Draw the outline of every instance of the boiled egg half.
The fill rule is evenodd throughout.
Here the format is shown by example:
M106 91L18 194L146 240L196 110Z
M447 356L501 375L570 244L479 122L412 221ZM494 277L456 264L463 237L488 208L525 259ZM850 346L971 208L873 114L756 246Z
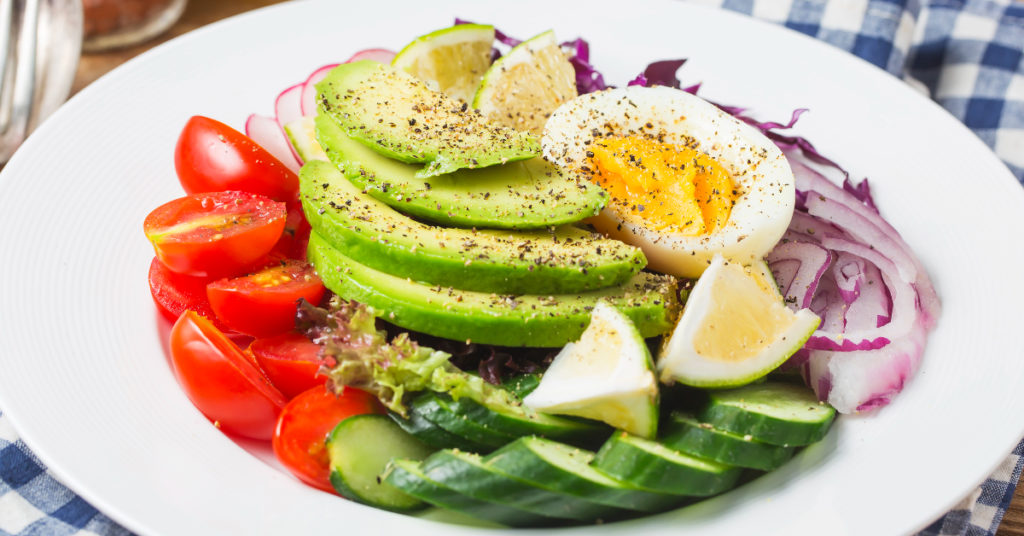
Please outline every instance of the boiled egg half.
M695 95L672 88L635 86L585 94L560 106L547 121L542 139L544 158L601 185L611 196L608 205L590 222L602 233L642 248L653 270L688 278L700 277L716 254L745 265L758 261L779 241L789 224L795 204L794 176L782 152L762 133Z

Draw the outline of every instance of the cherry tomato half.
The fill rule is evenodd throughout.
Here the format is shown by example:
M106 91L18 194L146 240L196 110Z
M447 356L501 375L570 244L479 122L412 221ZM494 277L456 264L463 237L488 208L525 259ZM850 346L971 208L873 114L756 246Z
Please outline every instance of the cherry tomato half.
M207 294L216 316L232 329L258 337L267 337L288 332L294 328L298 299L303 298L314 304L319 303L325 291L323 284L310 264L296 260L284 260L269 266L255 273L241 277L213 281L207 287Z
M241 192L215 192L187 196L167 203L152 211L144 221L144 230L161 262L172 271L193 276L225 277L243 273L270 251L281 236L286 220L286 203L275 202L265 197Z
M319 373L322 362L319 353L321 347L300 334L291 332L286 334L254 340L249 349L256 361L274 386L288 398L293 398L301 393L326 382L327 378Z
M243 191L272 198L279 201L294 200L298 194L298 177L276 158L245 135L218 121L202 116L195 116L189 119L180 135L175 150L175 167L180 181L186 192L191 194L222 191Z
M339 396L322 387L317 386L300 394L286 405L279 418L272 442L273 450L278 460L299 479L308 484L325 491L335 492L329 480L329 459L325 444L327 436L338 423L351 416L372 413L383 413L383 408L374 397L361 390L345 387Z
M307 260L307 248L311 231L311 227L306 219L299 201L294 201L287 204L287 214L285 227L281 237L270 253L271 257L277 256L283 258L302 260Z
M206 294L206 285L213 280L208 277L198 277L179 274L170 270L155 257L151 263L148 275L148 281L152 296L157 308L163 316L174 323L186 310L191 310L213 322L215 326L222 330L226 328L216 318Z
M243 354L239 348L210 322L192 311L186 311L173 326L170 335L170 349L175 376L192 403L209 419L225 432L255 439L269 439L273 436L278 415L287 402L285 398Z

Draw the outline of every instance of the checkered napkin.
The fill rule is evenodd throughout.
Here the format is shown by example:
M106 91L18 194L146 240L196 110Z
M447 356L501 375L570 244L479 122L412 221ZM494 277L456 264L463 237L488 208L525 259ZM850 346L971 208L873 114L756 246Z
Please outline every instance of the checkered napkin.
M783 25L847 50L923 90L969 127L995 151L1024 185L1024 16L1024 4L1008 0L688 0L740 12ZM56 481L19 438L0 411L0 536L105 535L131 534ZM991 476L953 510L930 525L922 535L993 535L1012 497L1024 462L1024 441Z

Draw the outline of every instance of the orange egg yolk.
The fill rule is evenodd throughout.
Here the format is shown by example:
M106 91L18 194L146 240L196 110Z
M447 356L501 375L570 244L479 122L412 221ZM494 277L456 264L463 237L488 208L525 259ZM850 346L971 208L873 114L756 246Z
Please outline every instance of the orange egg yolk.
M608 192L611 198L610 208L626 221L639 222L650 229L696 236L711 233L725 226L738 194L729 173L716 161L707 154L683 145L667 144L641 136L608 137L592 144L590 150L595 167L594 180Z

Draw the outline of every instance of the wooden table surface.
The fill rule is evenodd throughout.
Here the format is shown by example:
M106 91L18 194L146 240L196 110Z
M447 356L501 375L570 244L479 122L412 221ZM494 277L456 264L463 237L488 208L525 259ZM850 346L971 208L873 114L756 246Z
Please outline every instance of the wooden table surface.
M138 46L107 52L83 55L77 71L72 91L76 92L118 65L160 43L209 23L249 10L281 2L283 0L192 0L188 5L181 19L167 32L156 39ZM1014 498L998 530L997 536L1024 536L1024 485L1017 488Z

